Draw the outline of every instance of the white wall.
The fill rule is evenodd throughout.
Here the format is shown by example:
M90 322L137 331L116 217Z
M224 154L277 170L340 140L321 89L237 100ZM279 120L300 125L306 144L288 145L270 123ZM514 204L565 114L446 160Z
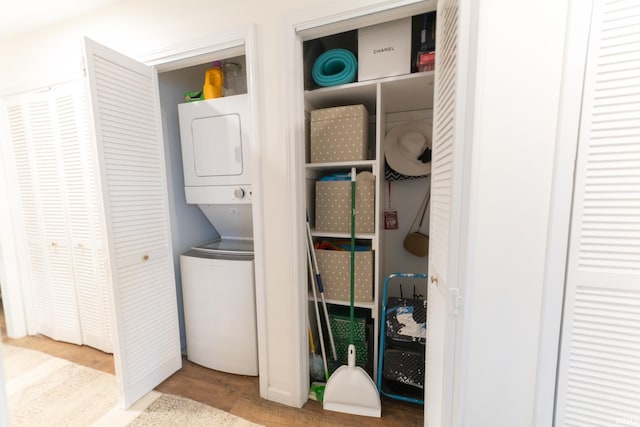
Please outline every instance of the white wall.
M178 104L184 102L184 92L189 88L198 88L205 70L210 66L206 64L199 67L193 67L183 70L177 70L159 74L159 93L161 106L166 167L167 173L169 205L171 222L171 236L173 248L175 278L177 291L178 309L180 320L180 333L181 347L185 350L186 342L183 307L181 274L179 262L180 255L194 245L220 236L196 205L187 205L184 188L184 179L178 113Z
M520 2L497 0L480 3L481 67L478 71L477 115L475 134L474 200L470 210L476 224L469 260L471 268L466 305L465 343L461 390L466 409L463 418L468 426L531 425L532 416L545 244L563 41L565 1ZM80 38L84 35L131 56L138 57L195 39L256 23L258 46L258 89L262 144L262 176L266 252L265 266L268 342L268 397L289 404L294 387L293 358L299 350L292 348L293 325L291 321L292 289L300 283L291 283L292 249L281 243L293 241L288 236L294 222L284 189L289 187L289 148L285 143L283 94L286 88L281 66L286 58L282 37L283 25L288 15L319 7L328 14L345 8L344 2L320 0L295 0L212 2L204 0L183 0L179 2L156 2L149 0L130 0L74 21L24 36L0 41L0 57L11 60L11 66L0 69L0 95L80 77ZM353 9L373 1L351 1Z
M294 326L290 316L295 302L291 290L300 283L291 283L292 248L282 243L292 241L289 235L293 221L285 189L289 187L289 148L285 143L283 94L285 86L281 64L285 63L283 34L284 24L291 14L301 15L311 9L320 9L329 14L334 10L345 10L344 2L320 0L277 0L266 2L251 0L237 0L230 2L213 2L205 0L183 0L179 2L160 2L148 0L129 0L103 9L83 17L22 36L0 40L0 58L11 58L11 67L4 66L0 72L0 96L81 77L80 49L82 36L87 36L100 43L134 58L142 57L178 45L245 27L252 23L256 25L258 45L258 70L257 81L261 129L262 176L256 178L262 181L265 231L265 281L266 285L268 366L266 377L269 398L292 405L295 385L293 357L299 353L299 349L293 347ZM354 8L377 1L351 1L349 6Z
M469 266L465 307L465 347L463 351L461 394L464 426L532 426L546 243L563 54L567 1L514 2L510 0L495 0L479 3L479 53L476 86L475 118L473 136L472 180L470 214L473 225L470 230Z
M403 246L404 237L411 231L416 231L420 221L419 217L412 229L411 227L429 186L429 178L421 178L411 180L391 182L391 203L389 207L389 181L383 181L383 210L392 210L397 212L398 220L398 229L383 230L384 234L384 261L382 278L386 278L389 274L400 272L427 274L428 257L418 257L405 250ZM394 279L389 285L389 296L400 296L400 284L402 284L402 293L404 297L412 297L414 284L416 286L416 294L427 296L427 284L425 280ZM428 234L429 226L429 215L427 214L422 224L421 233Z

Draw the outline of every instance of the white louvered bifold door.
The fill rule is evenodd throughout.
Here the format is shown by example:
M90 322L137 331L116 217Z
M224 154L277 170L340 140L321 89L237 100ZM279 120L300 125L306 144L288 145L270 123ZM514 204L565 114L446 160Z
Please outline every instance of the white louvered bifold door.
M620 1L595 0L584 86L580 135L579 139L563 321L556 402L556 426L640 426L640 3L634 0Z
M60 92L53 89L45 92L22 95L10 101L7 106L9 131L15 162L16 180L18 184L19 214L24 234L25 251L27 266L24 277L31 293L37 331L56 340L82 344L66 215L66 209L63 148L60 141L59 121L56 101Z
M465 94L464 73L460 73L461 53L461 12L462 2L458 0L438 0L437 11L436 61L435 74L432 171L431 182L430 239L429 255L428 326L426 365L425 416L428 425L438 426L451 424L453 391L453 365L456 322L459 315L456 307L459 285L451 273L455 268L457 254L452 252L456 209L460 211L460 204L455 201L460 199L461 154L463 147L463 137Z
M121 403L125 408L129 406L181 367L181 353L179 337L177 303L170 233L168 201L156 71L85 38L85 55L93 122L96 139L109 254L110 278L113 289L115 316L115 349L116 373L121 392Z
M34 165L35 153L30 138L30 132L27 119L28 115L26 108L19 102L7 104L7 121L16 177L19 215L22 223L27 270L23 282L30 292L32 299L36 331L48 336L53 336L52 313L47 282L47 273L46 252L43 240L42 219L38 200L37 177ZM40 101L40 109L48 113L47 101Z
M111 310L106 277L102 269L105 255L102 247L104 238L103 223L100 219L98 203L98 189L96 177L97 164L88 127L88 108L83 81L78 81L65 85L65 90L55 98L61 152L63 157L65 184L65 195L76 291L82 336L82 343L105 352L113 353L113 340L111 320Z
M37 332L58 340L87 345L108 352L112 351L112 337L110 305L104 268L103 232L98 207L95 155L87 124L87 107L84 81L78 80L37 92L31 92L14 96L6 101L9 135L14 157L18 199L18 228L23 230L26 262L25 277L25 297L33 302Z
M458 13L458 0L440 1L437 8L438 17L438 26L437 41L438 61L436 75L434 99L433 154L431 183L430 240L429 261L431 265L430 275L438 277L439 281L446 283L448 278L449 253L451 232L451 207L453 184L453 172L456 114L456 83L457 74L456 69Z

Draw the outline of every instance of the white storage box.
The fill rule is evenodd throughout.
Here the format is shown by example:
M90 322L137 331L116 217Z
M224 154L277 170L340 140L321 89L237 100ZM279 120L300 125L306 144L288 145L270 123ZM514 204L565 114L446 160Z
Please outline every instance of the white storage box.
M358 30L358 81L362 81L391 76L407 74L411 73L411 17L367 27Z

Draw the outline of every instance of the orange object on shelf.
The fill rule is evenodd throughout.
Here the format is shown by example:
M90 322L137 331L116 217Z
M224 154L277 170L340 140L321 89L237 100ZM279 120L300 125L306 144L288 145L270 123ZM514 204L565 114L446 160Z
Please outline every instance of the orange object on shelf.
M204 99L211 99L221 97L223 96L223 92L224 74L222 69L222 65L220 61L216 61L212 64L212 68L206 71L205 76L205 80L203 86L203 91Z

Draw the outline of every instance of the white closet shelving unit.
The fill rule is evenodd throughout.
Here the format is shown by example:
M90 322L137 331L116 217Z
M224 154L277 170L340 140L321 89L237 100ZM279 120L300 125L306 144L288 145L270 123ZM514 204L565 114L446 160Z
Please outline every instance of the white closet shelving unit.
M367 171L372 172L375 177L375 224L373 233L357 233L355 237L359 241L370 242L373 253L373 299L369 302L354 302L357 308L366 310L371 321L372 332L370 336L373 340L369 345L369 353L373 377L377 376L378 350L381 301L381 287L388 272L384 272L384 208L386 199L384 170L385 166L383 145L390 120L396 124L412 120L425 120L431 121L433 105L434 71L427 71L352 83L343 85L309 90L304 91L305 116L308 123L310 110L340 106L360 104L364 104L369 115L369 148L370 158L366 160L347 162L309 163L309 139L307 134L305 174L305 198L314 240L326 238L350 238L350 233L319 232L314 229L315 183L320 177L336 172L347 172L354 166L358 172ZM349 301L328 299L326 303L341 306L349 306ZM423 274L427 272L427 262L425 258ZM331 359L329 349L326 356Z

